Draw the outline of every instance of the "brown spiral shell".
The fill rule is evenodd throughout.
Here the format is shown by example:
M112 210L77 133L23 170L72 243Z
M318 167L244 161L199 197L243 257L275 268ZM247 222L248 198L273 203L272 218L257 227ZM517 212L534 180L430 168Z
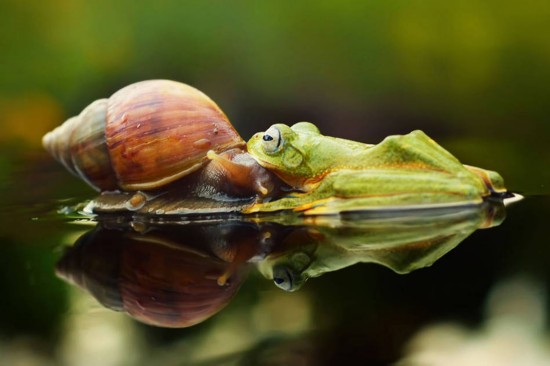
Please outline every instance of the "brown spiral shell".
M208 248L217 237L230 248L239 248L240 241L226 235L227 229L217 224L209 226L179 225L162 225L145 234L133 232L119 223L108 228L100 225L80 237L75 244L66 251L56 266L56 273L59 277L84 289L94 296L102 305L113 310L125 312L135 319L147 324L164 327L177 328L188 327L201 322L213 316L226 306L237 292L246 275L247 269L246 263L234 263L220 258ZM230 279L220 285L218 278L230 271ZM218 235L209 236L212 232Z
M223 112L207 95L188 85L170 80L148 80L129 85L113 94L110 98L97 100L84 109L79 115L70 119L43 137L44 148L68 169L98 190L147 190L161 187L193 172L205 165L208 160L206 154L209 149L219 153L230 149L244 146L244 142Z

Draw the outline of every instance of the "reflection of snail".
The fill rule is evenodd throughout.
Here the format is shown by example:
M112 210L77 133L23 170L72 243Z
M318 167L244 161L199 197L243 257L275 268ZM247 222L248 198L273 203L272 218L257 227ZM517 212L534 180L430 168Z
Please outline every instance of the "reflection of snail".
M243 278L247 260L257 252L256 238L259 234L254 226L244 224L226 225L218 223L211 225L194 226L174 225L142 234L117 225L113 230L101 225L82 236L57 264L57 272L59 276L87 290L105 306L114 310L124 311L141 322L162 327L187 327L203 321L221 310L237 292Z
M99 191L146 191L157 190L188 176L206 166L200 176L200 186L210 186L210 192L204 191L200 193L215 196L220 193L235 196L268 196L274 192L279 181L241 149L246 145L220 108L205 94L185 84L166 80L150 80L133 84L120 90L107 99L96 100L77 115L43 137L43 146L69 170ZM136 195L131 202L137 209L147 195Z

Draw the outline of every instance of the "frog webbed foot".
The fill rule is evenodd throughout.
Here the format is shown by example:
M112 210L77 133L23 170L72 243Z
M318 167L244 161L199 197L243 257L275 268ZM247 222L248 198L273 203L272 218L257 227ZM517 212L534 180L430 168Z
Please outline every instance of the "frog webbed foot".
M498 198L506 198L513 197L513 194L505 188L504 181L501 175L497 172L476 167L467 165L464 165L464 167L481 178L487 187L491 192L492 195Z

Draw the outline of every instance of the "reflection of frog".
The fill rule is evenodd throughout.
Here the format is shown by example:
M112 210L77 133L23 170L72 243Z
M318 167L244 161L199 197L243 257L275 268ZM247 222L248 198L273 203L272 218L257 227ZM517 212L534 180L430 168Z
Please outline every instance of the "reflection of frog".
M376 146L321 135L317 127L307 122L301 122L290 127L283 124L275 124L264 133L256 133L247 144L248 151L261 165L273 172L296 191L278 200L254 205L249 212L282 210L289 208L310 213L324 213L332 210L359 209L378 207L475 203L481 203L483 198L492 194L506 192L502 179L498 173L463 165L453 156L421 131L414 131L407 135L388 137Z
M265 277L273 280L277 286L286 291L299 290L308 278L315 277L351 266L357 263L377 263L389 268L398 273L406 273L429 266L455 247L477 229L499 225L504 218L504 205L500 202L486 202L479 206L427 209L428 210L395 212L391 215L357 214L338 222L317 220L314 228L305 226L290 235L263 260L258 263L258 269Z

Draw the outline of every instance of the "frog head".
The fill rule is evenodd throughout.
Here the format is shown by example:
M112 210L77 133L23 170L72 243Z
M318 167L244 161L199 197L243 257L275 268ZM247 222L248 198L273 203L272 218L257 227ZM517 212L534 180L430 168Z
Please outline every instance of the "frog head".
M323 157L316 153L319 149L325 136L321 135L317 127L309 122L299 122L290 127L284 124L274 124L264 132L257 133L247 142L247 149L250 155L261 165L274 173L286 183L295 188L303 188L308 181L323 174L323 169L318 169L319 164L315 164L321 161Z

